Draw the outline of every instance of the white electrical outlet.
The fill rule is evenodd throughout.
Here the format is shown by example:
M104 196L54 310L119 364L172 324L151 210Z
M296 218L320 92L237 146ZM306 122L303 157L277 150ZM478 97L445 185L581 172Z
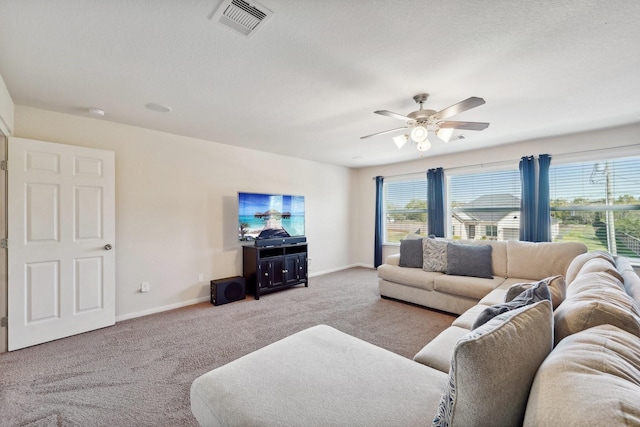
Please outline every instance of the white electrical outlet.
M204 275L203 273L199 273L198 277L198 281L200 282L204 281Z
M140 285L140 292L149 292L150 290L150 283L148 282L142 282Z

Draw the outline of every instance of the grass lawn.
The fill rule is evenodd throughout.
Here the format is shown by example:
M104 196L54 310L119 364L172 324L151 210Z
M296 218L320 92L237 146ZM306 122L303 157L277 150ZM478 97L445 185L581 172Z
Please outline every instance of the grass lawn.
M558 235L554 241L566 241L564 242L572 241L584 243L587 247L589 251L598 250L607 251L608 249L606 245L601 240L596 237L595 230L593 226L589 224L582 225L567 225L561 226L559 236Z

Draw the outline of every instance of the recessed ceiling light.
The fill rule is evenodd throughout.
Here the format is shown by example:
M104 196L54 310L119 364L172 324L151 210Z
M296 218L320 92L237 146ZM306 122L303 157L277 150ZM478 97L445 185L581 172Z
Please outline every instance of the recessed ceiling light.
M170 112L173 110L171 108L165 105L160 104L156 103L147 103L145 106L147 109L155 112L166 113Z
M101 109L97 108L89 108L88 111L91 115L98 117L104 117L105 115L105 111Z

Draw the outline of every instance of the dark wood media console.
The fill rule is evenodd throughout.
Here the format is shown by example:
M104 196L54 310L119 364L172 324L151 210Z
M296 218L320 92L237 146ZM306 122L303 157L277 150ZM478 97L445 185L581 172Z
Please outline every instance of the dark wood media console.
M307 243L290 244L286 244L269 247L243 246L243 276L246 282L247 292L253 294L256 300L262 295L301 284L308 288L308 266Z

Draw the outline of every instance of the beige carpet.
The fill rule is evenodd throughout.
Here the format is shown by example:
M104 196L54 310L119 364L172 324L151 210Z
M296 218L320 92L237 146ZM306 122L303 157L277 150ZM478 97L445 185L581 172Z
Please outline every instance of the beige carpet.
M356 268L312 278L308 288L298 287L267 295L256 301L252 298L216 307L205 303L121 322L111 327L9 353L0 354L0 426L197 426L189 407L189 388L192 381L201 374L305 328L319 324L325 324L410 358L454 320L453 316L394 301L381 299L378 293L376 272L370 269ZM248 405L252 396L246 396Z

